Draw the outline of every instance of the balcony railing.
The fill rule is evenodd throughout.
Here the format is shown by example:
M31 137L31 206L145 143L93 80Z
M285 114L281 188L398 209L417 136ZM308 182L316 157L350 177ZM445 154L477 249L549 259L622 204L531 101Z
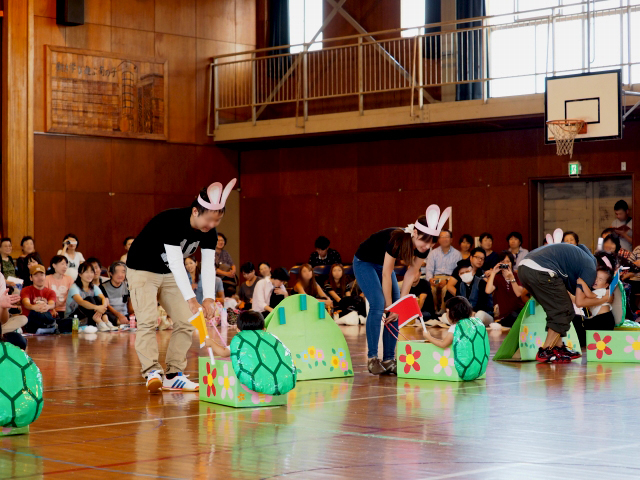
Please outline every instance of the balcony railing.
M624 83L630 85L640 79L640 6L629 0L620 0L620 6L597 10L597 5L611 0L592 0L566 6L547 7L527 11L430 24L420 28L389 30L321 40L322 49L311 50L312 43L304 44L301 53L289 53L290 45L216 56L210 65L208 134L212 136L221 123L256 122L268 107L289 104L288 108L281 111L280 116L295 117L297 122L308 119L310 105L331 99L351 99L334 102L333 111L365 110L365 98L373 105L395 106L410 105L411 115L427 103L460 100L459 85L474 85L461 98L488 100L492 88L496 91L508 81L532 80L533 93L542 91L545 76L622 68ZM497 44L499 32L507 32L512 29L529 32L520 45ZM618 35L597 31L599 19L612 19L620 25ZM604 41L609 51L620 52L594 61L594 54ZM506 58L492 57L492 45L507 51ZM402 36L408 30L419 32L414 37ZM405 92L400 101L397 92ZM566 26L579 27L567 30Z

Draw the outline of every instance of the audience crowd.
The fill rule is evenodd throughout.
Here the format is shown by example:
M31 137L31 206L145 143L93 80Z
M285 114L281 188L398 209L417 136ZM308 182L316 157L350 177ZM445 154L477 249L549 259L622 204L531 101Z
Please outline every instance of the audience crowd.
M20 325L25 334L70 333L76 322L79 327L92 326L103 332L134 328L135 322L127 284L127 253L135 238L129 236L123 241L124 254L105 269L97 257L85 258L79 250L80 242L76 235L69 233L62 239L62 247L46 266L36 249L35 239L27 235L20 241L21 255L14 259L11 238L0 239L0 270L6 284L7 298L18 300L8 307L9 317L3 314L5 301L0 306L0 313L6 328L2 330L6 340L15 339L16 329L9 331L8 317L12 319L11 328ZM468 234L461 235L454 247L454 234L449 230L442 230L437 245L432 248L422 266L422 275L413 281L410 292L416 296L425 319L432 325L448 323L444 305L451 297L462 296L468 300L475 315L487 325L496 322L505 327L512 326L528 297L518 278L518 267L529 251L523 247L523 235L515 230L504 239L508 248L503 251L494 251L494 239L491 233L483 232L476 239ZM308 262L288 270L282 267L272 269L270 263L245 263L237 270L233 259L226 249L227 237L219 232L216 253L216 300L219 310L253 310L268 315L284 297L293 294L306 294L317 298L338 319L352 313L362 318L366 315L364 299L353 276L353 268L344 264L340 253L330 247L330 240L323 235L317 238ZM618 264L626 268L620 277L628 294L628 317L635 320L639 306L635 299L640 292L640 246L633 248L632 221L627 203L621 200L614 205L615 222L602 232L597 248L618 259ZM203 301L201 266L196 257L187 257L184 262L198 303ZM566 231L562 242L578 245L578 232Z

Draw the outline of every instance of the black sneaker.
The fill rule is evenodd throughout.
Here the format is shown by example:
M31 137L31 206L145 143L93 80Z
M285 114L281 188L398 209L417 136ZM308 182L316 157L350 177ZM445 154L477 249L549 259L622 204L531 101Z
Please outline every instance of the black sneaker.
M381 363L382 367L386 370L383 374L390 374L397 375L397 361L394 359L389 359L391 360L386 360Z
M555 347L551 350L554 356L550 359L550 363L560 363L558 364L570 363L573 359L559 347Z
M544 349L540 347L536 356L536 361L540 363L571 363L571 358L563 352L558 349L560 348L556 347L552 349L548 348Z
M554 355L551 349L549 348L544 348L540 347L537 354L536 355L536 361L540 363L546 363L550 361L550 360Z
M563 343L564 344L560 347L555 347L559 350L558 351L565 355L570 357L573 360L581 357L581 353L577 351L573 350L569 348Z

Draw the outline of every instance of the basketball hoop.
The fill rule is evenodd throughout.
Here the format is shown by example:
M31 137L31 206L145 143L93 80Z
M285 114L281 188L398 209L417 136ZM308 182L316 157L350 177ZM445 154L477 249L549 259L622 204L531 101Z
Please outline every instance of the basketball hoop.
M575 137L580 133L586 133L586 125L585 121L577 119L563 119L559 120L552 120L546 122L552 137L548 140L552 140L556 142L557 151L557 155L569 155L572 159L573 148Z

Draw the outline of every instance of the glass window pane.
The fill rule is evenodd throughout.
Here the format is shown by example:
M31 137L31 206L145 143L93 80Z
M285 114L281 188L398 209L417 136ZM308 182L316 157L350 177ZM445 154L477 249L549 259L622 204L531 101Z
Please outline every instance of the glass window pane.
M425 24L426 10L425 12L426 4L426 0L401 0L401 28L417 27ZM401 32L402 37L412 37L422 32L424 29L412 29Z

